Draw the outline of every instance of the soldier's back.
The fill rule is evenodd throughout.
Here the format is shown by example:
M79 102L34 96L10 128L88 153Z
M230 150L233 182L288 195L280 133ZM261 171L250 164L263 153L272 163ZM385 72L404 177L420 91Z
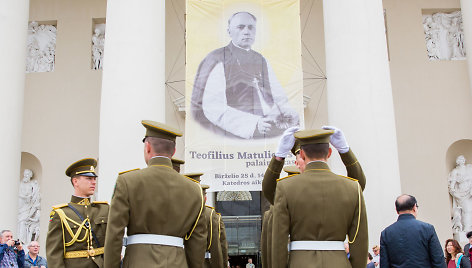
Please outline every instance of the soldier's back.
M352 229L353 217L359 206L359 195L360 187L356 181L349 178L337 175L331 172L325 163L315 163L318 165L309 165L303 174L280 180L277 185L277 193L282 192L288 209L290 227L290 241L344 241L348 232ZM290 252L289 267L352 267L344 250L296 250ZM274 233L279 232L275 228L276 219L274 214ZM279 252L273 252L274 256ZM280 196L276 196L277 201Z
M139 234L150 234L163 235L184 238L191 233L196 220L202 212L203 199L200 186L173 170L171 165L160 163L171 160L158 159L150 159L150 164L147 168L123 174L117 179L126 185L129 205L129 222L127 228L128 236ZM123 267L145 267L151 263L155 267L188 267L184 249L180 247L150 244L133 244L127 246L123 263Z

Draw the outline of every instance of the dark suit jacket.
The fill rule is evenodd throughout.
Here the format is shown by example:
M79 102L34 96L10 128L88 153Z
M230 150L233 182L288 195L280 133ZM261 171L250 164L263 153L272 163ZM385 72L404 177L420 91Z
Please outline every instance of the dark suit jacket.
M460 266L458 267L463 268L471 268L471 264L469 259L468 257L464 255L461 260L460 262ZM446 264L447 266L447 263Z
M464 256L470 257L469 248L470 250L470 243L469 243L465 245L464 248Z
M381 232L380 247L380 264L382 268L386 268L393 267L398 268L403 267L407 268L416 267L446 268L443 251L433 225L418 220L411 214L401 214L396 222L385 229Z

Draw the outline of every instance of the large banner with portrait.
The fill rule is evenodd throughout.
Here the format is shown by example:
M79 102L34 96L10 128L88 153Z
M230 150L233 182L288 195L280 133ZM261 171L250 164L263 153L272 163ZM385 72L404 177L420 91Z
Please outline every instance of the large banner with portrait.
M303 80L301 58L301 45L299 0L187 0L186 31L186 93L185 172L203 172L202 183L210 185L209 191L260 191L264 172L277 148L278 140L286 128L303 125ZM289 164L294 162L293 155L285 161Z

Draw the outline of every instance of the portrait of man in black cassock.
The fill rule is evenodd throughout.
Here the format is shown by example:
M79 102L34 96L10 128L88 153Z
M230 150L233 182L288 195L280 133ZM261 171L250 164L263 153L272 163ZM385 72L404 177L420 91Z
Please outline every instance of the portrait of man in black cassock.
M232 40L227 46L212 51L203 59L198 68L193 87L191 103L191 113L195 120L205 128L219 134L229 137L245 139L256 139L280 136L285 129L299 124L299 115L290 105L284 90L267 60L259 53L251 49L255 39L257 18L249 12L236 12L228 20L228 33Z

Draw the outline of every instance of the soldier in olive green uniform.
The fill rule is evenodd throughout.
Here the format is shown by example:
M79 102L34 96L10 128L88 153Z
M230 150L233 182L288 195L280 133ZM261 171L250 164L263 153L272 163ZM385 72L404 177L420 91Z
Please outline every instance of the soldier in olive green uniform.
M300 145L293 135L298 129L297 127L286 129L280 140L277 152L271 161L264 175L262 186L262 190L264 195L271 205L270 209L264 213L264 218L261 242L262 256L262 261L263 267L271 267L271 237L273 205L277 182L276 181L279 177L290 147L291 152L296 158L296 167L287 167L283 169L291 176L297 173L296 171L304 170L305 166L304 160L300 156ZM343 133L337 128L327 126L324 128L335 130L335 134L331 136L330 140L334 138L334 142L333 146L337 149L346 168L348 176L358 180L363 191L365 187L366 181L364 173L360 164L345 140ZM343 141L341 144L339 141Z
M274 204L272 238L272 267L309 267L364 268L366 264L365 256L367 255L368 240L366 211L361 186L357 180L332 173L326 162L331 154L331 149L329 148L330 136L337 131L338 135L331 139L331 143L341 154L350 151L342 134L338 130L331 127L327 130L310 130L296 132L294 136L301 144L300 156L305 162L305 167L302 174L278 180ZM350 245L350 259L348 259L344 250L344 242L347 234ZM290 234L290 259L288 257L286 242Z
M273 206L273 201L272 199L270 207L264 214L263 218L263 222L261 236L261 247L262 259L261 257L263 267L271 267L271 254L272 228ZM288 176L292 176L295 175L300 174L298 167L294 166L288 166L283 168L284 171L288 173Z
M228 247L226 235L225 226L222 218L220 213L216 212L217 216L218 214L220 226L219 224L220 232L219 230L220 238L220 243L222 252L223 260L223 267L226 268L227 268L229 259L228 252Z
M228 260L227 255L227 247L226 236L223 222L221 218L221 214L217 213L214 208L209 206L205 206L204 212L202 216L202 220L207 223L208 234L207 235L207 250L205 254L205 260L204 267L211 268L218 268L225 267L225 260L227 265ZM198 183L200 183L203 173L190 173L184 175L194 180ZM201 185L206 202L206 191L210 187L207 185Z
M122 173L117 178L114 194L112 198L107 229L107 238L105 242L105 268L120 268L120 255L123 243L122 238L127 227L126 251L123 261L123 267L147 267L198 268L203 267L206 241L206 223L200 220L204 207L204 200L201 187L188 178L177 173L172 167L171 158L175 151L175 142L176 136L181 136L181 132L163 124L152 121L141 121L146 130L144 141L144 158L149 167L139 170L135 170Z
M46 244L46 252L49 267L58 268L90 268L103 267L103 258L106 228L109 206L106 202L91 202L90 198L95 191L97 175L95 169L97 165L97 161L92 158L87 158L76 162L69 166L66 171L66 175L71 177L71 182L74 188L74 194L71 199L70 203L53 206L53 209L50 215L49 227Z
M186 161L175 158L171 158L172 165L174 170L176 170L179 174L181 170L181 165L185 164L185 162Z

